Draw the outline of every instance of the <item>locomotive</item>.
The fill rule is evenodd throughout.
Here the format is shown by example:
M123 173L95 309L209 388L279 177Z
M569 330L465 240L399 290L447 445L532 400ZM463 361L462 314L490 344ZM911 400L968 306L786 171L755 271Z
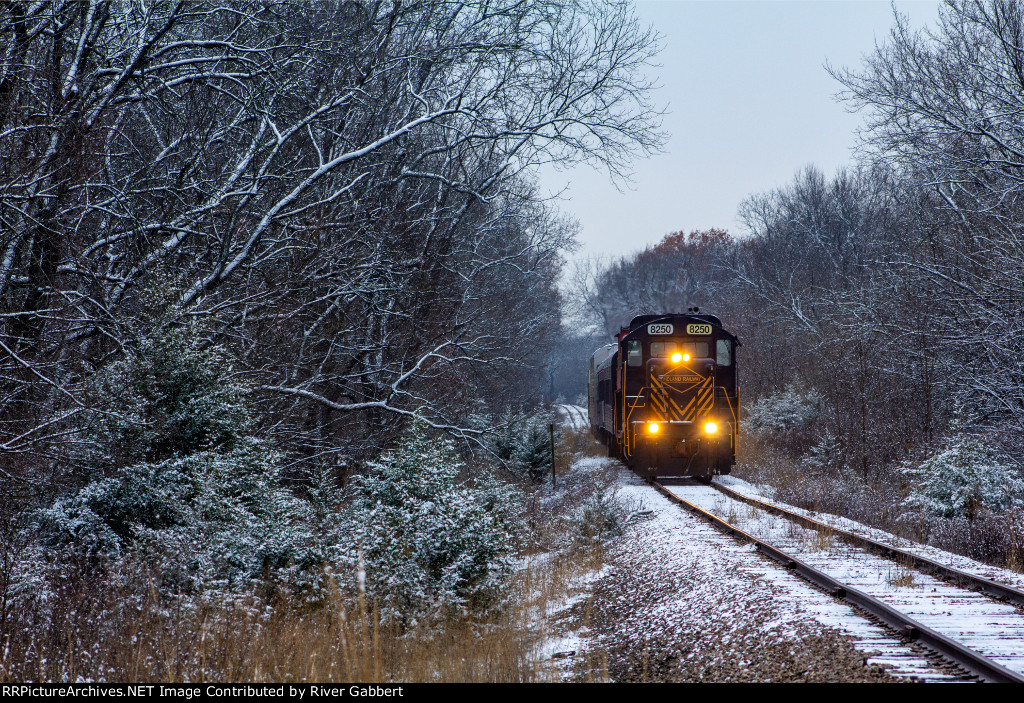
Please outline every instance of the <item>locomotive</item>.
M647 476L691 476L707 480L713 475L728 474L735 463L739 426L740 391L737 382L735 351L740 341L723 327L719 317L700 313L698 308L690 308L686 314L639 315L619 331L615 343L599 348L591 358L588 375L588 410L591 433L608 447L609 456L618 457L639 474Z

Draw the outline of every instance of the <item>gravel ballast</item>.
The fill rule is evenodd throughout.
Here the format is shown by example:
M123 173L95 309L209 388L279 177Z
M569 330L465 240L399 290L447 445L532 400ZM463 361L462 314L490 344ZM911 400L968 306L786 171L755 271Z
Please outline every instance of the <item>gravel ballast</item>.
M626 682L881 682L949 679L949 674L935 668L918 649L901 642L875 624L763 558L750 546L738 543L676 507L628 471L621 469L616 482L619 498L644 511L646 519L632 522L621 537L606 543L606 569L589 587L590 596L574 605L569 626L586 634L573 674L579 680L608 680ZM579 461L573 471L608 471L610 460L590 457Z

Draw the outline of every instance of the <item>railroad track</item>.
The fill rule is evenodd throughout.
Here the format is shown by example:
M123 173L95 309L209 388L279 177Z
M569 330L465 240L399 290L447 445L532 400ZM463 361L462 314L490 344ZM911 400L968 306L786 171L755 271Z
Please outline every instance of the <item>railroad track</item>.
M757 550L831 595L865 612L898 634L924 647L983 681L1024 683L1024 675L994 660L990 652L984 652L920 621L880 597L826 572L823 568L796 557L763 539L747 532L693 501L681 497L659 482L648 480L651 485L671 501L737 539L753 544ZM943 607L953 607L946 602L962 605L963 597L958 602L955 588L977 598L980 593L985 600L998 601L1001 606L993 616L997 628L1000 622L1015 623L1007 628L1020 630L1020 636L1009 641L1021 641L1020 650L1024 653L1024 616L1016 609L1024 606L1024 592L836 528L713 483L710 488L738 502L818 533L837 537L874 558L892 560L902 569L912 569L953 584L935 598L946 598ZM1003 610L1008 610L1013 619L1009 620Z
M555 405L556 408L560 408L564 414L566 420L570 426L580 428L587 427L589 423L586 409L574 405L566 404Z

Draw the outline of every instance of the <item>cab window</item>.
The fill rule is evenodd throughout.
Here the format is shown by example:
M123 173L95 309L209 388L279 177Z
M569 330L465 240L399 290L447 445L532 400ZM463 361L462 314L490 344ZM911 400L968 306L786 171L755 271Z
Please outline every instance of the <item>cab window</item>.
M709 346L707 342L651 342L650 347L652 357L668 357L676 351L690 354L691 358L707 358L709 354Z
M721 339L716 341L716 363L720 366L730 366L732 363L732 345L731 340Z
M650 353L651 357L666 357L670 355L676 347L675 343L669 342L650 342Z
M642 366L642 351L641 342L638 340L630 340L627 344L627 366Z

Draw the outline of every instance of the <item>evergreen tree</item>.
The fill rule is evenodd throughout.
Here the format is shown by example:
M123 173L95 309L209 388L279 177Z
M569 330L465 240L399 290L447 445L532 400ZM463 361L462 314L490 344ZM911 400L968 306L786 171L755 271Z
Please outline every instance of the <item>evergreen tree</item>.
M469 485L456 482L462 466L450 441L429 438L423 425L416 424L396 449L370 465L370 473L353 481L354 500L350 514L351 564L364 566L367 588L384 618L403 620L416 616L438 614L446 610L482 610L498 603L502 582L511 570L512 533L517 529L517 500L511 489L495 484Z

